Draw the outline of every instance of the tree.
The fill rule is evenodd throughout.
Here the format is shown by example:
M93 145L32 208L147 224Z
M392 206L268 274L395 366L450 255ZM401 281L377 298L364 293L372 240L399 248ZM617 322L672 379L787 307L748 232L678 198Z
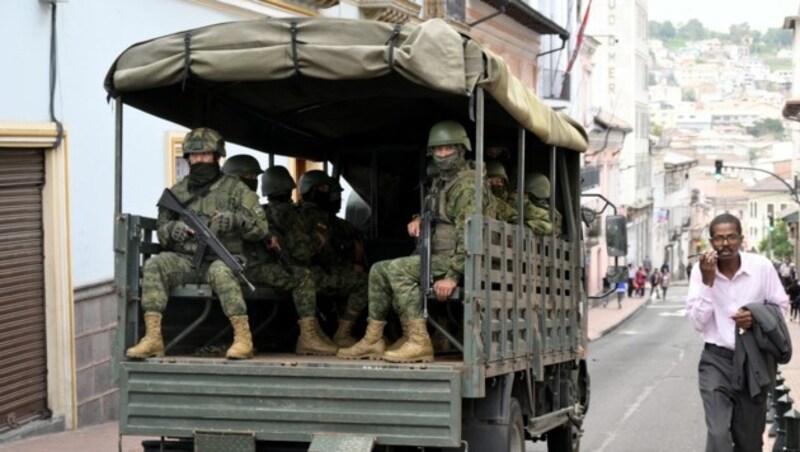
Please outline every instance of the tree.
M661 23L657 21L652 21L652 20L648 22L648 33L651 38L656 39L663 39L662 35L663 27Z
M769 245L770 239L769 234L772 234L772 245L773 255L775 259L793 258L794 254L794 248L791 243L789 237L789 232L788 227L785 222L778 220L775 223L775 228L773 232L768 232L766 236L760 241L758 248L760 252L769 257Z
M698 19L690 19L686 24L679 28L677 32L678 37L689 40L701 40L707 37L708 32L703 25Z
M662 26L661 31L661 36L666 40L674 39L677 35L677 31L671 21L665 21Z
M752 32L748 23L741 23L729 26L729 37L732 42L736 44L742 44L742 39L746 36L751 36Z
M681 100L684 101L692 102L696 101L696 93L694 89L682 89Z
M755 122L753 125L745 128L746 132L751 135L757 137L761 137L770 134L777 138L780 138L784 136L784 127L780 120L772 118L765 118Z

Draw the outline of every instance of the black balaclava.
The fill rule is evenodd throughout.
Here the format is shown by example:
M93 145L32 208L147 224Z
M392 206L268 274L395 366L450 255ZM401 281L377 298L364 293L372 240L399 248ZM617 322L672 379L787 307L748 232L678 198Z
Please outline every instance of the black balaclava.
M291 190L287 191L278 192L268 195L268 200L270 203L275 202L290 202L291 198Z
M195 190L215 181L220 175L220 168L218 162L212 163L197 163L190 165L190 170L188 176L189 180L188 184L190 189Z
M330 199L330 193L317 190L315 186L306 194L303 197L304 200L312 202L325 211L329 211Z
M258 184L258 179L256 178L249 179L247 178L242 178L242 180L249 188L255 192L257 192Z

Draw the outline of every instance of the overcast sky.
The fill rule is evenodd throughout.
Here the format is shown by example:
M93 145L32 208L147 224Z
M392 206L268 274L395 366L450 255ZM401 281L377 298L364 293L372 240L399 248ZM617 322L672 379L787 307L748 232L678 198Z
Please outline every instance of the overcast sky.
M800 7L800 0L647 0L649 20L662 22L668 19L674 23L680 22L684 23L693 18L700 20L706 27L716 31L728 31L728 27L733 24L748 22L752 28L763 32L768 28L781 28L786 16L798 15Z

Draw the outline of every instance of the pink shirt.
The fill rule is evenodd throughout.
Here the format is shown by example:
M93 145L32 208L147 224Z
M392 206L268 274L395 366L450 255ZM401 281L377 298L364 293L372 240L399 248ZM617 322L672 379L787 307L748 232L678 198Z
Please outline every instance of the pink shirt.
M741 266L731 280L726 277L717 270L713 288L703 284L699 263L691 273L686 308L686 315L695 329L700 331L704 341L732 350L734 349L736 328L735 322L730 318L741 307L750 303L767 301L780 307L784 314L788 308L788 297L780 281L778 274L770 261L761 255L740 252Z

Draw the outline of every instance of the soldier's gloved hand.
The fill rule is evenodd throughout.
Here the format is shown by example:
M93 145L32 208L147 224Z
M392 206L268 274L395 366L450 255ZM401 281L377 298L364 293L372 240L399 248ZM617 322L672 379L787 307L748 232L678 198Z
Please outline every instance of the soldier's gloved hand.
M217 211L211 218L211 222L210 229L216 233L225 233L233 230L239 226L239 221L238 221L235 213L228 211Z
M182 242L186 240L189 236L193 235L195 231L182 221L179 220L170 222L169 230L171 239L176 242Z

